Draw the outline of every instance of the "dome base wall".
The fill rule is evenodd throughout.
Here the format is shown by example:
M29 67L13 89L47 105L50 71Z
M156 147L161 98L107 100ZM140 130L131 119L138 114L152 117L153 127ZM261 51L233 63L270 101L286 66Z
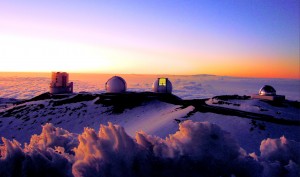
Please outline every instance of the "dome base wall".
M285 100L285 96L281 95L263 95L255 94L250 97L253 99L259 99L263 100L276 101L283 101Z

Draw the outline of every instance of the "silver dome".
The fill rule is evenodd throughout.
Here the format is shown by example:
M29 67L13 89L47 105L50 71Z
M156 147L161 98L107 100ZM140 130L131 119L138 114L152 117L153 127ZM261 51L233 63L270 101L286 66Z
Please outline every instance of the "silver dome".
M115 76L111 78L106 82L105 87L106 92L111 93L117 93L126 92L127 86L126 82L123 78L118 76Z
M259 95L263 95L268 96L276 95L276 91L273 87L269 85L266 85L262 87L259 91Z

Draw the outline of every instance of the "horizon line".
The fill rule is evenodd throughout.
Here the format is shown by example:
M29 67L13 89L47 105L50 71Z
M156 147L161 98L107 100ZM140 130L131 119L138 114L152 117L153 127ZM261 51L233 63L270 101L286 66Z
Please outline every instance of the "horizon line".
M296 78L290 77L268 77L244 76L240 75L236 76L232 75L226 75L208 74L204 73L200 74L181 74L163 73L157 73L159 74L154 73L150 74L140 73L110 73L92 72L76 72L70 71L72 72L64 71L52 71L48 72L44 71L0 71L0 73L20 73L18 74L25 73L32 74L36 73L43 74L50 74L53 72L66 72L72 74L91 74L110 75L145 75L162 76L160 75L169 76L207 76L224 77L243 78L247 78L252 79L250 78L265 79L287 79L300 80L300 77Z

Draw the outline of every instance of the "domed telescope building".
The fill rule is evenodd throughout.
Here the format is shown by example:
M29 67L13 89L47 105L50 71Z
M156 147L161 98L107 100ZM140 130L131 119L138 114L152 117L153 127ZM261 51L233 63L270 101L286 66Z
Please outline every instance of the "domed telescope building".
M105 84L105 89L107 93L121 93L126 92L127 88L127 84L125 80L121 77L117 76L114 76L110 78Z
M70 82L69 84L69 74L65 72L52 72L52 74L50 86L50 93L53 94L60 94L69 93L73 93L73 82Z
M259 95L269 96L273 96L276 95L276 91L273 87L269 85L266 85L262 87L259 91Z
M153 83L152 88L153 92L160 93L172 93L172 84L168 78L159 78Z
M278 95L277 96L276 91L272 86L268 85L263 86L261 89L260 89L258 94L256 94L252 95L252 98L257 99L273 101L283 101L285 100L285 96L283 95Z

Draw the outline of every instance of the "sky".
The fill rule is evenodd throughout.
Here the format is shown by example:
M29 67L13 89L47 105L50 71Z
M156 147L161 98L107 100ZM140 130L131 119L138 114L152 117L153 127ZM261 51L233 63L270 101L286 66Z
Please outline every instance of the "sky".
M75 0L53 0L49 1L31 0L22 1L10 0L4 1L0 0L0 71L7 72L44 72L59 71L97 73L142 74L210 74L232 76L278 78L300 78L299 63L300 4L299 0L234 0L219 1L201 0L172 0L151 0L140 1L136 0L108 1L91 0L87 1Z

